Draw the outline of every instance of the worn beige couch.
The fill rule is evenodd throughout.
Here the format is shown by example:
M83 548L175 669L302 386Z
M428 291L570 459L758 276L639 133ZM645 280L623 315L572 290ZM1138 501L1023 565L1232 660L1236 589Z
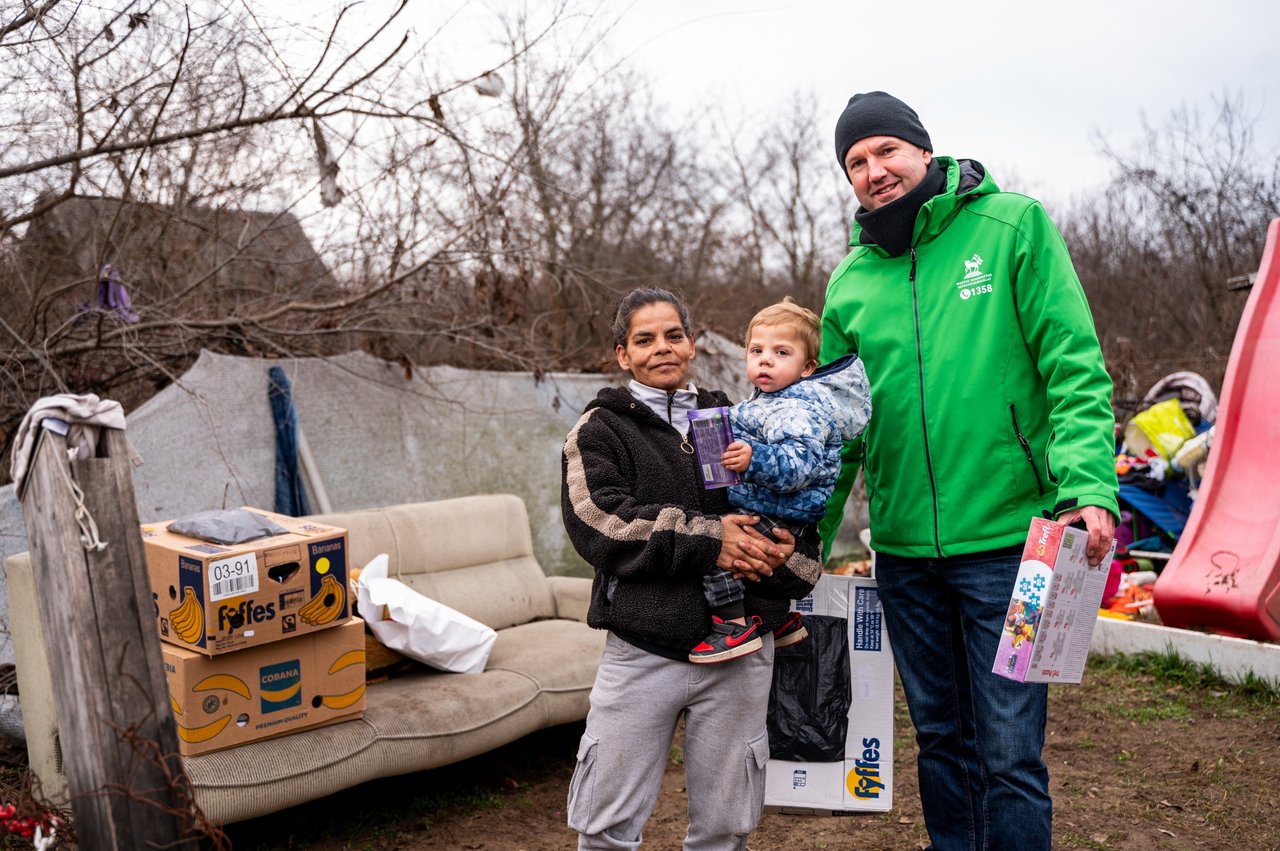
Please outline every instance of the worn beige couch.
M320 516L325 522L348 528L352 565L361 566L383 551L389 555L389 575L497 630L497 639L482 675L451 674L424 670L370 685L363 718L186 759L185 765L202 811L216 823L228 823L272 813L373 779L434 768L478 755L540 729L584 718L605 635L585 625L590 582L584 578L546 577L533 555L529 522L523 501L512 495L485 495ZM25 552L8 559L11 629L31 769L53 802L67 795L62 763L75 757L60 750L49 668L39 624L30 560Z

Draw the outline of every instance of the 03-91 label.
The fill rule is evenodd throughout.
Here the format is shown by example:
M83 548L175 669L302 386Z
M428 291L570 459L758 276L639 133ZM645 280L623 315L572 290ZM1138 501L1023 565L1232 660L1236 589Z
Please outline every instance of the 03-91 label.
M256 552L249 552L209 563L207 570L209 586L209 597L211 602L230 597L255 593L259 588L259 573Z

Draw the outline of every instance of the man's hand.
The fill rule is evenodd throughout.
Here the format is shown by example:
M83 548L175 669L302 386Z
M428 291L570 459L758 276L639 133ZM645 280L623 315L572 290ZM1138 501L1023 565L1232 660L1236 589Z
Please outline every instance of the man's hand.
M752 527L760 519L753 515L727 515L721 519L723 532L721 550L716 562L716 566L729 571L741 579L755 581L772 575L774 569L782 565L794 551L796 541L787 529L779 528L775 533L779 539L775 544Z
M726 469L740 474L746 472L752 457L752 449L749 443L734 440L726 449L721 458L721 463Z
M1057 518L1058 522L1069 525L1083 518L1088 532L1087 556L1091 566L1097 566L1108 552L1114 539L1114 517L1108 510L1095 506L1087 506L1082 508L1073 509L1062 514Z

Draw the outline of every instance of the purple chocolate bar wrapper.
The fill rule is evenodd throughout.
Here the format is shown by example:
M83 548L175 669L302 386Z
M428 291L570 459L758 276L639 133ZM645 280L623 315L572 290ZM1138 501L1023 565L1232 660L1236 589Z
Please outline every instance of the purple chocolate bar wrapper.
M739 484L741 479L738 474L724 468L720 460L726 448L733 440L729 419L729 409L725 407L692 410L687 414L690 421L690 435L701 470L705 489L714 489Z

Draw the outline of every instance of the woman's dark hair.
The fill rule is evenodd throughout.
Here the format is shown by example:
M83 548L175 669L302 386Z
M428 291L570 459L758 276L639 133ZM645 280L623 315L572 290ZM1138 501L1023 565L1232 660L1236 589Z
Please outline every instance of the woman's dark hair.
M692 336L691 323L688 309L680 297L664 289L648 287L641 287L633 290L623 297L619 303L612 326L612 330L615 346L625 346L632 319L637 311L652 304L663 303L671 304L676 310L683 329L688 336Z

